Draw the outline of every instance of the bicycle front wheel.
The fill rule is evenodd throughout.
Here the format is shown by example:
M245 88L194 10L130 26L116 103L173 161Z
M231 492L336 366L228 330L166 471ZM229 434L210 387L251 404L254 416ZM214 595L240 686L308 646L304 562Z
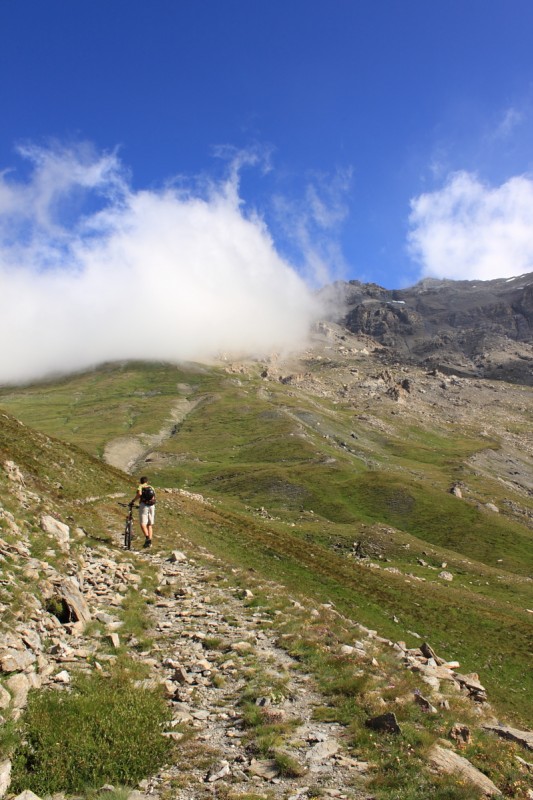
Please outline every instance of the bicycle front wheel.
M131 549L132 531L132 522L128 520L126 524L124 536L124 547L129 550Z

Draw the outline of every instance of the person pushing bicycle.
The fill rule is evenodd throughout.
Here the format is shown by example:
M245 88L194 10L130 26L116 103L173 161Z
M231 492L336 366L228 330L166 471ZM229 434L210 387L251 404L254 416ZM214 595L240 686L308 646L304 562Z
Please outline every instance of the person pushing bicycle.
M147 476L142 476L135 496L129 504L129 508L133 508L134 504L139 500L139 516L140 526L145 538L143 547L148 548L152 546L153 530L153 526L155 522L155 506L156 502L155 491L148 481Z

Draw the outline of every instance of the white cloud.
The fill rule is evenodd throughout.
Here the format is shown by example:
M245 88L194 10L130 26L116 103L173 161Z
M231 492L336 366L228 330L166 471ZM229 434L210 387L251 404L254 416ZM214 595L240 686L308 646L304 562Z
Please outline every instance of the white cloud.
M238 190L238 174L234 169L226 182L203 193L175 189L132 191L116 154L97 155L88 148L48 149L25 147L22 154L33 162L33 171L26 181L17 181L10 172L0 173L0 294L2 298L0 333L4 344L0 368L1 382L17 382L119 359L203 360L221 352L261 354L302 345L311 322L320 314L317 302L297 272L279 256L266 226L258 216L245 212Z
M422 275L455 279L489 279L519 275L533 270L533 179L527 176L516 176L496 188L483 183L474 174L462 171L452 174L442 189L421 195L411 200L410 229L408 236L409 250L414 259L420 263Z
M524 113L521 111L513 107L509 107L503 114L497 126L492 135L492 138L499 141L507 139L524 120Z
M335 278L344 277L347 269L339 239L339 231L349 212L347 199L352 181L352 169L338 170L331 175L317 174L307 183L304 200L290 201L286 196L278 196L274 198L275 211L280 225L289 241L293 243L304 258L302 270L312 284L320 286Z

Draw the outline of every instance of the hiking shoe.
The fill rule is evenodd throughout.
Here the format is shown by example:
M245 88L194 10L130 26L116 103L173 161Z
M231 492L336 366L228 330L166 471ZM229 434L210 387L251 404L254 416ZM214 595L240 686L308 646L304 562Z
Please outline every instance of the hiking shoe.
M144 545L143 543L143 548L147 548L151 547L151 541L149 538L145 538Z

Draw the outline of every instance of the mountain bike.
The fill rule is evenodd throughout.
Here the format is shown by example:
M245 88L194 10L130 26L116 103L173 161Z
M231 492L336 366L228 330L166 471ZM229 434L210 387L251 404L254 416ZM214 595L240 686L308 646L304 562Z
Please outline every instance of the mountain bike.
M123 503L119 503L120 506L128 508L128 513L126 517L125 527L124 532L124 548L130 551L131 547L131 542L133 538L133 509L139 507Z

